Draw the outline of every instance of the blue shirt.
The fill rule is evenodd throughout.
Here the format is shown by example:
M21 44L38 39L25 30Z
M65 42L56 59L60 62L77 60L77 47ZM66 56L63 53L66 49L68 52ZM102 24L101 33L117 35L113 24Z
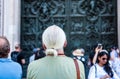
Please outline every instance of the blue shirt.
M22 69L20 65L21 64L19 64L15 62L10 59L6 58L0 58L0 79L21 79L22 77Z

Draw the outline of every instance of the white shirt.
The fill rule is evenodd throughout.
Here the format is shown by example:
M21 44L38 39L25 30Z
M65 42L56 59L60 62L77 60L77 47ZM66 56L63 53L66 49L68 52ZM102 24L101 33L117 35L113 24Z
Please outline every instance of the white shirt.
M29 63L35 60L35 55L34 53L31 57L30 55L29 62Z
M114 62L112 63L113 65L112 64L113 68L113 69L119 77L120 79L120 58L115 58Z
M107 74L104 69L104 67L102 67L97 64L93 65L90 69L88 77L88 79L99 79L105 75ZM117 75L116 76L115 72L113 78L106 78L109 79L119 79ZM96 65L96 69L95 67Z
M118 57L118 54L116 50L112 50L110 53L110 57L114 58L114 59Z

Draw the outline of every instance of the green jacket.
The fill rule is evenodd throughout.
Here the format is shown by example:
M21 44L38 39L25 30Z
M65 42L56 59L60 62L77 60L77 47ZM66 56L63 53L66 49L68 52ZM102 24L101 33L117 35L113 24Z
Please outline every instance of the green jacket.
M73 59L69 57L65 56L59 56L55 57L51 56L47 56L45 57L35 61L31 62L28 67L27 78L28 79L77 79L76 69ZM84 67L81 61L78 60L79 67L80 71L80 76L81 78L79 79L85 79Z

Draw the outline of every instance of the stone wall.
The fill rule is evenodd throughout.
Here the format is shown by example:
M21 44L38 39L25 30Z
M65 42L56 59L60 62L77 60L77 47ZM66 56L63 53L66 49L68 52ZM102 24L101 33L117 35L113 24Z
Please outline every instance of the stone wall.
M119 50L120 48L120 0L117 0L117 7L118 5L117 10L118 14L117 12L118 18L118 40Z
M10 42L11 47L11 51L14 50L14 46L16 43L20 43L20 4L21 6L20 0L0 0L0 35L2 36L6 36Z

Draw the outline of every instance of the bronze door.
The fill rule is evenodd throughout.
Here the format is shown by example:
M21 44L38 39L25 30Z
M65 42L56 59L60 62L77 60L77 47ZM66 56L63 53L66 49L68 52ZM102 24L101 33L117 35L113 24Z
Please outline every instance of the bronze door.
M91 52L93 46L98 43L102 43L105 49L109 49L111 45L117 45L117 10L117 5L116 0L22 0L21 9L21 44L23 51L25 51L28 56L29 56L32 51L33 48L36 47L41 47L41 36L44 30L45 29L49 26L55 24L61 27L65 32L67 36L68 45L66 49L65 48L66 54L66 55L70 56L72 51L77 48L84 48L87 54L89 54L89 52Z

